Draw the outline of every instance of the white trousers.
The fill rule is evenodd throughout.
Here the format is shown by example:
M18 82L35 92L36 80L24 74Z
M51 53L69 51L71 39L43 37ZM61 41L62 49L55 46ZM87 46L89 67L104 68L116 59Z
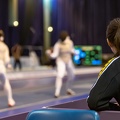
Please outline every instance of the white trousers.
M6 69L4 65L0 64L0 82L1 82L3 86L5 91L7 94L8 102L11 98L12 100L12 92L10 83L8 79L7 78L6 73Z
M69 89L71 89L75 75L74 74L74 66L72 60L71 60L67 63L66 63L62 60L61 59L57 59L56 61L57 71L57 75L55 85L55 95L59 95L61 90L63 79L63 78L67 72L67 78L68 78L66 82L66 90Z

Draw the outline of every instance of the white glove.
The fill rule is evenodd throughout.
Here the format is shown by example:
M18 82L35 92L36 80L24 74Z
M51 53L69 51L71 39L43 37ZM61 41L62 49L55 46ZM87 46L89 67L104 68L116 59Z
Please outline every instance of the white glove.
M51 52L51 50L49 48L48 51L47 49L45 53L49 56L50 56Z

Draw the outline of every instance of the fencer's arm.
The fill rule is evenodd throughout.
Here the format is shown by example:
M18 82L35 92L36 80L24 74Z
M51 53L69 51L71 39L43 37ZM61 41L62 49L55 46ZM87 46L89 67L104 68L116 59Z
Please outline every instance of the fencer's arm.
M73 42L72 42L72 49L71 49L71 52L74 55L78 54L76 53ZM72 40L71 40L72 41Z
M53 48L53 51L50 55L50 57L54 59L55 58L59 55L59 44L57 42Z
M71 53L75 55L76 53L74 47L73 47L71 51Z

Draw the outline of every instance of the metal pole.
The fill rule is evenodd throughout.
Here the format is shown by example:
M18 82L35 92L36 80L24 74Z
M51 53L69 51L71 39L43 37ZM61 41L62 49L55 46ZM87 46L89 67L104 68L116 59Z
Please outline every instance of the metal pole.
M43 48L43 58L44 60L42 61L47 61L50 60L46 57L45 52L46 49L50 48L50 32L48 32L48 28L50 25L50 14L51 6L50 2L52 1L49 0L43 0L43 18L44 22L43 20L44 26L44 41L43 45L44 43Z

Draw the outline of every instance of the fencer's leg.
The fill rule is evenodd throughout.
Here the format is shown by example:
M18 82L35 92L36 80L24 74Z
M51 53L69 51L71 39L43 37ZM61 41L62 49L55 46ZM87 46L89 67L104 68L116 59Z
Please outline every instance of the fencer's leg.
M56 78L55 87L55 96L56 98L59 97L62 85L62 78L58 77Z
M62 81L66 71L65 65L63 61L59 61L55 64L57 64L57 75L55 83L55 96L56 98L59 97L62 85Z
M4 90L6 91L8 99L8 106L11 107L15 105L15 101L12 96L12 90L8 79L6 77L4 85Z
M71 60L67 65L66 68L67 72L67 76L68 78L66 84L66 88L67 94L71 95L75 95L75 93L72 89L73 83L75 76L74 70L74 66Z
M14 70L16 70L17 64L17 60L14 60Z

